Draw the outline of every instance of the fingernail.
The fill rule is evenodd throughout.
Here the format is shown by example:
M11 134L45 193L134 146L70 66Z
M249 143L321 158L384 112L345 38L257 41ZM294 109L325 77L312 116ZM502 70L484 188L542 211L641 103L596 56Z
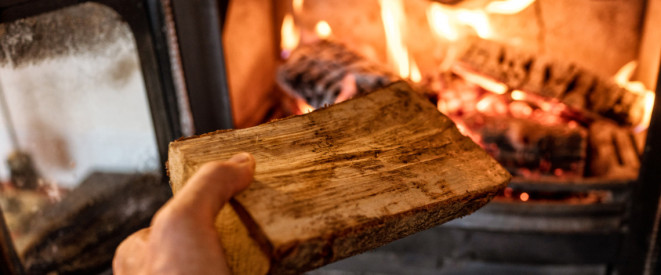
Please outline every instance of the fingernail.
M248 162L251 160L252 156L248 153L242 152L244 153L240 153L236 154L229 159L228 161L238 163L243 163Z

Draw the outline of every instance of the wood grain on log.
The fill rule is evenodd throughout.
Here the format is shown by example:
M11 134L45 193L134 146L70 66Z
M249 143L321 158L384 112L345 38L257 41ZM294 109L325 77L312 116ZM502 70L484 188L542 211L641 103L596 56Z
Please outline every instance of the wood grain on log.
M485 204L506 185L511 176L481 148L459 132L452 121L437 111L436 107L403 83L396 83L378 91L310 113L245 129L212 133L170 143L168 167L173 190L177 194L189 177L205 162L225 159L241 151L252 152L257 162L255 180L248 189L238 195L219 214L217 224L231 269L236 274L299 273L370 249L472 212Z

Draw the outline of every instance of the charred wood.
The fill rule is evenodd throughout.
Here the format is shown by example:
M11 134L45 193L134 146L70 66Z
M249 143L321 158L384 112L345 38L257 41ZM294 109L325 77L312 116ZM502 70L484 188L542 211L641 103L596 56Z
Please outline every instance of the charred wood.
M556 99L576 109L591 112L612 120L622 125L636 125L643 120L643 112L638 106L642 106L644 100L643 96L629 91L616 85L613 81L594 74L572 63L547 56L538 55L494 42L483 40L475 41L460 59L462 63L505 84L511 89L519 89L546 97Z
M480 117L481 126L475 126L476 117L469 120L481 136L485 149L514 175L529 177L533 176L553 175L565 178L575 178L584 176L587 144L587 130L579 126L570 127L566 125L546 125L532 120L500 117Z
M398 78L381 66L352 51L341 44L324 40L313 44L302 45L293 51L285 63L278 68L276 79L280 87L291 95L303 99L315 109L335 103L338 96L347 98L373 91L386 86Z

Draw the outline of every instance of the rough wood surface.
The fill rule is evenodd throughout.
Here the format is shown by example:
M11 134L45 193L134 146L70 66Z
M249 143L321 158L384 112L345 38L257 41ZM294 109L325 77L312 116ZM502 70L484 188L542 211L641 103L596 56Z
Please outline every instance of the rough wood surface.
M375 92L307 114L240 130L222 131L170 143L168 167L173 190L177 193L191 175L205 162L229 158L233 154L243 151L253 153L257 162L255 180L248 189L238 195L222 210L217 223L234 274L299 273L370 249L472 212L487 203L510 180L510 174L468 138L460 134L451 120L437 111L435 106L400 82Z

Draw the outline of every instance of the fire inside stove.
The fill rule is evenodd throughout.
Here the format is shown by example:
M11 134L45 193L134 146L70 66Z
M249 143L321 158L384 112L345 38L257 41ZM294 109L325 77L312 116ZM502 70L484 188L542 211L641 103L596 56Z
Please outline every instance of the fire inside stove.
M641 83L629 81L636 68L636 61L629 62L612 78L604 78L565 60L549 61L504 44L487 40L494 36L488 14L515 14L534 7L535 1L491 1L482 9L469 9L434 3L428 5L425 14L430 32L428 38L437 39L446 43L444 56L422 73L415 57L408 49L405 38L407 18L403 1L383 0L378 2L381 20L386 40L387 61L379 63L374 50L349 43L334 36L332 26L324 20L317 21L313 30L298 29L294 17L305 17L303 0L292 2L293 12L285 15L281 29L281 49L285 62L279 69L277 81L295 100L294 114L306 113L325 105L341 102L356 95L372 91L398 79L406 80L437 104L440 111L453 119L458 128L503 164L513 175L531 179L547 177L567 178L598 177L633 178L637 176L645 131L650 120L654 94Z
M618 179L632 180L637 177L655 95L641 81L632 81L637 68L637 60L626 62L617 72L609 76L593 68L601 65L546 53L538 48L547 48L541 8L550 5L532 0L482 1L450 1L409 3L399 0L379 0L375 6L378 12L365 14L369 18L378 18L384 37L382 45L369 40L375 35L365 34L363 38L354 33L366 28L352 23L336 23L334 17L320 11L327 7L317 1L294 0L284 16L280 30L282 64L278 69L276 81L291 101L288 106L291 113L301 114L375 90L397 80L405 80L436 104L439 110L453 120L462 133L480 145L516 177L531 181L545 180ZM526 45L526 35L509 36L497 22L531 17L538 20L524 23L538 25L533 41L536 46ZM532 195L521 191L513 196L511 190L503 196L528 201ZM540 195L536 197L558 197L557 193L550 196Z
M496 212L525 213L525 222L502 220L498 226L538 228L549 227L543 216L550 213L560 232L572 230L572 223L556 223L559 214L602 229L603 213L614 231L625 227L624 212L629 183L638 176L654 100L661 37L657 33L661 2L637 0L582 1L564 0L380 0L343 1L311 0L230 1L222 32L234 126L242 128L295 114L303 114L371 92L403 79L453 121L463 134L474 140L514 175L513 181L496 200ZM0 24L0 129L0 153L10 165L0 166L0 204L15 245L28 273L76 273L108 267L119 240L145 225L171 193L163 181L161 158L180 125L185 136L193 133L199 118L195 102L212 99L193 96L189 74L194 74L191 58L186 57L185 29L173 1L148 1L150 6L164 4L166 39L155 38L163 33L153 32L155 20L138 20L127 6L129 18L100 3L93 1ZM178 108L164 109L153 102L166 94L152 80L162 78L164 87L171 84ZM149 48L168 50L171 67L151 61ZM34 1L11 1L1 7L21 5L13 11L24 11ZM519 211L523 201L526 207L541 203L534 211ZM562 208L544 212L551 203ZM55 1L65 6L77 1ZM590 216L596 208L599 217Z

